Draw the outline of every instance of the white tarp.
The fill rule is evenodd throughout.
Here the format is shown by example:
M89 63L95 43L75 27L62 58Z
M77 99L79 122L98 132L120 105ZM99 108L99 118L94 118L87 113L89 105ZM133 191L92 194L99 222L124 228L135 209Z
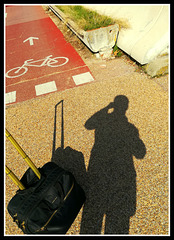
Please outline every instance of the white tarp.
M113 18L122 19L128 23L129 23L129 28L120 30L117 41L117 46L132 57L141 64L145 64L151 61L162 52L166 51L169 45L169 26L170 4L107 4L86 4L82 5L101 14L109 16Z

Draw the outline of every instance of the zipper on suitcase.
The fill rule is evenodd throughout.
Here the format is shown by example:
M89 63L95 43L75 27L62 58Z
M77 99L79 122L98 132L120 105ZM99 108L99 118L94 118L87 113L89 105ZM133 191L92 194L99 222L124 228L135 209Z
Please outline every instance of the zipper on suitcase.
M58 210L59 209L55 210L51 216L48 220L44 225L43 227L42 227L38 230L35 232L42 231L43 231L49 223L55 214Z
M17 223L15 224L19 225L17 226L23 229L25 232L25 221L24 221L20 224L17 218L17 212L14 216L13 214L13 221Z
M48 220L44 225L44 226L37 230L36 232L41 231L43 231L49 223L53 217L57 212L59 209L56 209L52 214ZM70 194L74 186L74 181L70 189L67 194L64 198L63 201L65 201Z

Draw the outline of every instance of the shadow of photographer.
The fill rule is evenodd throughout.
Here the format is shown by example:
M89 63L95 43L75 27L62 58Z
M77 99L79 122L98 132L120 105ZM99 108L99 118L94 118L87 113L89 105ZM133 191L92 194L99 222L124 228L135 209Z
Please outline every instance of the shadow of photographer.
M91 130L95 130L95 142L92 149L86 179L85 177L87 191L86 196L86 200L83 211L80 234L101 234L103 220L105 215L105 221L104 234L129 234L129 218L134 215L136 210L136 173L133 161L133 155L138 159L143 159L146 153L146 148L143 142L139 137L138 129L132 124L130 123L125 115L129 101L127 97L123 95L119 95L115 97L114 102L113 102L90 117L85 124L86 129Z

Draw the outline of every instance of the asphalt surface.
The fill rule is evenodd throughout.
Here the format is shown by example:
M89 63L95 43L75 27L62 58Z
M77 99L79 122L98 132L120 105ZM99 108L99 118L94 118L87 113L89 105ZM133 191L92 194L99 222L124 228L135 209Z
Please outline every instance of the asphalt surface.
M70 146L73 150L71 157L65 161L55 158L56 162L61 166L73 172L77 180L85 190L87 198L84 208L82 208L73 224L67 233L68 235L87 234L102 234L159 235L169 235L169 176L168 135L169 126L168 121L168 90L167 85L168 75L157 79L151 79L145 73L135 72L135 67L127 63L122 58L108 61L93 59L84 60L95 79L91 83L62 91L58 91L22 102L6 106L6 127L15 138L38 167L51 160L53 144L54 122L54 107L60 100L64 100L64 147ZM26 165L11 143L6 141L6 163L20 178L27 169ZM6 211L5 235L23 235ZM18 188L6 177L6 206ZM56 149L61 145L61 109L57 108ZM82 153L81 158L74 161L77 151Z
M91 74L89 69L76 51L65 39L62 33L53 22L41 6L22 6L12 6L6 7L6 88L6 104L12 104L34 98L44 94L48 94L55 91L60 91L87 83L95 80Z

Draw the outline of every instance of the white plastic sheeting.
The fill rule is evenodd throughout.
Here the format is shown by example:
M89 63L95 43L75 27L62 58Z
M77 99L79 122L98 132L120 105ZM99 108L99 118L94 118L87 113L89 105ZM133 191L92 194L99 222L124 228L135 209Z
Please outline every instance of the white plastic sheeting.
M162 52L164 53L167 49L169 45L169 25L170 5L168 4L121 4L89 4L85 5L82 5L101 14L109 16L113 18L122 19L128 23L129 23L129 28L120 30L117 40L117 46L141 64L145 64L150 62Z

